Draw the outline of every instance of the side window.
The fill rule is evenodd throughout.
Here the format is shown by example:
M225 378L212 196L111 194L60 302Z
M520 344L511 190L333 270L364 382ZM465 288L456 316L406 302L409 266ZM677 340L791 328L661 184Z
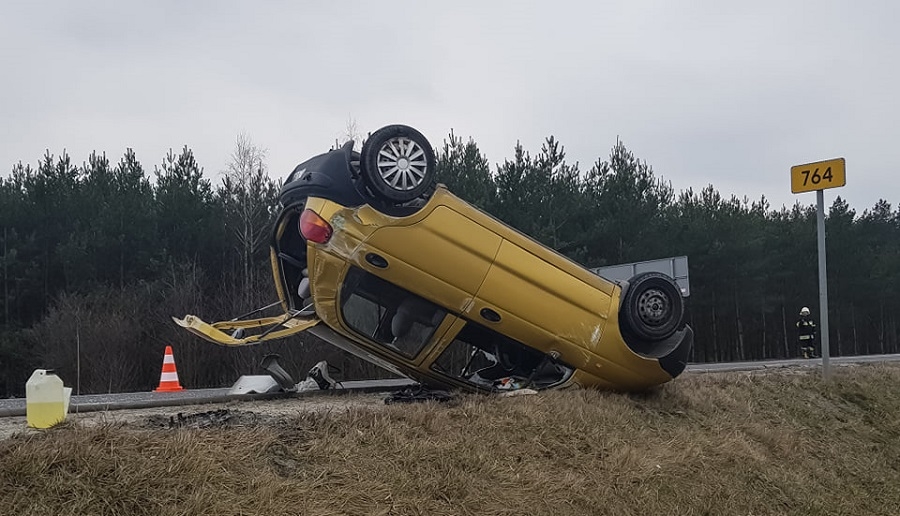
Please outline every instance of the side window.
M487 389L508 390L528 387L540 389L562 382L572 374L572 368L552 360L546 355L485 327L469 322L432 365L433 370Z
M418 296L358 268L353 267L348 273L341 289L341 300L340 304L342 317L351 330L409 358L414 358L426 345L446 315L446 311L434 304Z

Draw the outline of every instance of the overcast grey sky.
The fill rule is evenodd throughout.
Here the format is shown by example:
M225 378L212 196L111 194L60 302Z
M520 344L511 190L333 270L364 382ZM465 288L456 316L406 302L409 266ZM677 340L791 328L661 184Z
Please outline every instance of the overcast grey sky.
M328 149L352 118L363 133L393 122L419 127L437 147L450 131L474 139L493 164L511 156L517 140L534 153L547 135L555 135L582 169L607 156L617 137L678 190L712 184L723 194L757 199L764 194L776 208L794 202L789 180L790 165L842 156L847 160L847 187L826 191L826 204L841 194L860 213L883 197L896 206L900 199L898 130L900 80L900 2L893 0L820 1L632 0L627 2L573 1L384 1L248 2L4 1L0 8L0 172L5 176L17 161L35 164L47 149L55 155L66 149L78 164L95 148L116 161L131 146L149 172L169 150L188 145L212 179L224 169L237 135L242 132L268 151L270 175L283 177L301 160ZM805 205L815 203L815 193L798 196Z

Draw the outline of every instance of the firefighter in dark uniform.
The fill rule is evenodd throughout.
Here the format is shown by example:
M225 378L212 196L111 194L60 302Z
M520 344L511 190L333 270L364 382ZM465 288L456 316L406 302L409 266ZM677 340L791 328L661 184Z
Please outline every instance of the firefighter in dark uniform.
M810 311L808 307L803 307L800 312L800 317L796 324L798 332L799 347L803 358L814 358L816 355L816 327L815 323L810 317Z

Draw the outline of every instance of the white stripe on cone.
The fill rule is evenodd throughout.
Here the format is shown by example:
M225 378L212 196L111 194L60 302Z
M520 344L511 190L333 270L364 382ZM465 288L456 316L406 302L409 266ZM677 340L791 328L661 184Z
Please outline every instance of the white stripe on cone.
M161 375L160 381L163 382L176 382L178 381L178 377L177 372L162 372Z
M164 359L163 363L166 364L173 364L175 363L174 356L172 355L166 354L165 356L164 354Z

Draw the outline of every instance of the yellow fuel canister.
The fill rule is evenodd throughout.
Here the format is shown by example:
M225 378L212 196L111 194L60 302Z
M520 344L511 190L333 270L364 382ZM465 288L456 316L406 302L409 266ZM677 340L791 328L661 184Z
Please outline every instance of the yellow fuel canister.
M26 414L27 426L35 428L48 428L65 420L69 404L72 389L64 386L63 381L52 370L36 369L26 383Z

